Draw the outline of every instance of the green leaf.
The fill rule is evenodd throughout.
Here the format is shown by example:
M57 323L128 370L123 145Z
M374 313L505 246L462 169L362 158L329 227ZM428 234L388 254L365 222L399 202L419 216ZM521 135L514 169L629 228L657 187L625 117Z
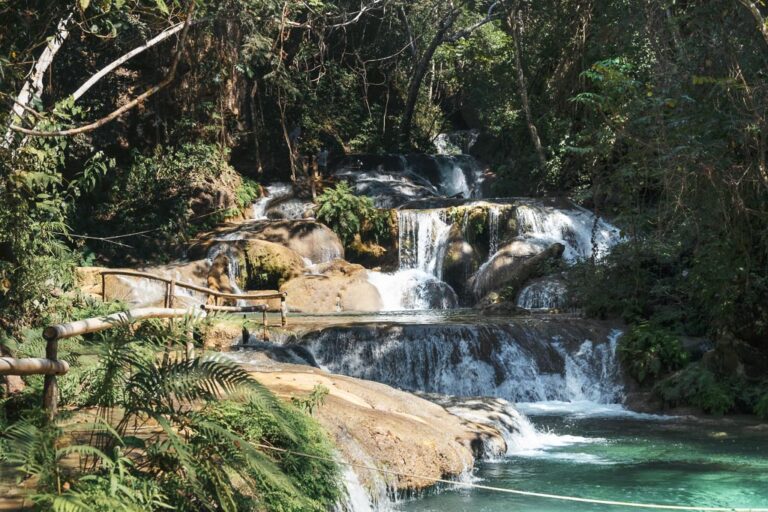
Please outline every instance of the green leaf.
M156 6L163 14L169 14L169 10L164 0L155 0Z

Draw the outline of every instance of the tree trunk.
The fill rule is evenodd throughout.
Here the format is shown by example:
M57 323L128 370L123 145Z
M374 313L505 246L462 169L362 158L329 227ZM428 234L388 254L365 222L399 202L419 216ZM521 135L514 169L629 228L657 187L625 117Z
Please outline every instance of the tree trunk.
M8 119L8 125L2 143L2 147L9 148L14 140L14 131L9 127L17 122L21 124L26 116L31 100L42 93L43 87L43 80L46 72L52 63L53 59L69 35L69 25L75 13L71 12L68 16L59 21L55 35L50 39L35 65L29 77L24 84L14 103Z
M519 92L520 92L521 101L532 142L536 151L541 168L545 168L547 162L541 141L539 137L537 129L534 122L527 91L527 85L521 59L520 30L519 11L513 10L507 20L512 32L515 52L515 62Z
M410 143L410 138L412 126L413 116L421 85L428 69L435 52L442 42L446 39L446 35L453 25L458 16L458 11L452 11L441 21L437 32L432 39L419 60L415 69L409 85L408 93L400 125L400 131L401 141L406 145Z

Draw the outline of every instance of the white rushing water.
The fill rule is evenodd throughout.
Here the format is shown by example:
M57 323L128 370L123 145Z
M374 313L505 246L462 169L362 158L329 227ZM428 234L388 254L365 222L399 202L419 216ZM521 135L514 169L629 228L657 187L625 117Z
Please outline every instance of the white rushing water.
M374 505L368 493L362 485L355 471L350 466L343 466L342 471L342 481L344 485L345 492L345 496L336 508L336 512L375 512ZM381 510L377 507L376 511Z
M493 205L488 208L489 238L489 258L497 252L499 248L500 234L499 230L501 210L498 206Z
M604 333L584 330L566 323L547 322L520 322L498 325L461 324L360 326L336 327L305 335L300 342L310 350L319 364L331 372L384 383L408 390L468 397L481 396L499 397L512 401L571 401L588 400L600 403L620 403L623 392L615 352L620 330Z
M368 271L368 281L376 287L382 299L382 311L389 312L397 311L449 309L457 307L458 301L456 294L451 287L431 274L419 269L407 269L392 273L385 273L372 271Z
M458 299L455 292L449 285L442 281L443 263L451 226L444 210L404 210L399 212L399 271L388 273L368 271L368 281L377 288L383 303L382 311L448 309L457 307Z
M264 187L265 191L265 195L252 204L252 218L256 220L267 220L267 209L278 201L293 196L293 186L289 183L275 183Z
M400 269L418 269L438 278L442 278L442 269L448 237L451 227L444 210L403 210L398 213L399 231L399 255Z
M523 239L549 246L553 243L562 243L565 247L563 257L567 262L571 263L595 256L598 260L607 254L611 248L621 241L621 235L619 229L585 209L575 206L566 209L530 203L518 206L516 210L518 223L519 236Z
M565 283L562 280L555 277L536 280L525 286L520 292L516 302L518 307L524 308L530 310L548 310L561 308L565 305L567 290Z

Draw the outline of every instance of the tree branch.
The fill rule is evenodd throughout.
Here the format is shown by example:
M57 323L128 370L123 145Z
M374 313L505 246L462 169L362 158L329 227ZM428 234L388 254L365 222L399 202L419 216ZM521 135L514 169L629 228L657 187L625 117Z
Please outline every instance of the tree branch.
M32 136L47 137L54 137L71 136L95 130L119 117L141 103L167 86L175 79L180 58L184 47L195 6L195 2L191 0L186 19L180 26L182 31L170 70L166 77L159 83L103 118L88 124L79 127L62 130L46 131L30 129L15 125L10 126L11 130ZM84 92L94 84L85 83L78 91ZM108 69L104 74L110 71Z
M14 105L9 116L9 125L3 138L2 147L9 148L13 141L13 122L23 122L29 104L35 96L39 96L43 89L43 79L56 54L64 43L69 34L69 26L75 11L70 11L69 15L59 21L55 34L49 41L34 66L29 78L25 82L18 96L14 101Z
M494 10L500 5L501 1L500 0L493 3L489 8L485 17L474 24L446 37L444 42L450 43L454 43L469 36L473 32L486 24L499 19L499 15L494 14Z
M748 0L738 0L751 14L754 18L762 35L768 45L768 27L766 24L766 20L763 16L756 4Z

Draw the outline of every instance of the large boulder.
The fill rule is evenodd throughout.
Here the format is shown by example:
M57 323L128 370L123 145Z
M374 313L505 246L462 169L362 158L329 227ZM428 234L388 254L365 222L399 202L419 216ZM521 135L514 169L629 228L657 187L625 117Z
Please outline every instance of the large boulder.
M450 285L455 291L460 299L464 299L471 295L471 289L468 288L469 277L477 271L480 265L481 257L478 251L464 238L461 227L457 224L453 224L450 231L444 255L442 270L442 274L444 281Z
M344 257L344 247L337 235L328 227L318 222L310 220L285 220L281 221L256 221L227 224L213 231L201 235L193 242L188 251L188 258L206 258L210 249L217 244L223 241L252 240L262 240L278 244L288 248L314 263L321 263Z
M279 289L288 294L288 306L290 310L308 313L318 314L345 311L376 312L382 309L382 300L377 288L370 283L367 278L367 270L360 265L352 264L343 260L336 260L317 266L312 274L306 274L290 280Z
M305 271L304 259L298 254L283 246L260 240L247 240L249 241L223 242L211 251L210 266L207 279L207 286L214 290L232 294L258 290L267 293L277 293L281 284ZM270 310L278 310L282 306L279 298L255 300L246 301L247 305L266 304ZM234 300L227 300L224 304L233 304Z
M343 458L350 463L379 467L403 474L389 477L370 471L356 471L362 484L369 494L377 497L393 487L403 492L424 489L433 485L433 481L407 475L422 475L432 479L457 477L473 467L475 456L485 455L483 446L499 446L497 452L506 452L506 444L499 430L491 425L453 415L441 406L414 395L379 383L326 373L320 369L303 366L274 363L265 368L261 365L248 368L257 380L280 397L288 398L308 395L320 385L329 391L323 403L313 414L330 435Z
M477 299L481 299L491 292L507 288L510 296L515 296L528 279L541 276L545 269L546 262L561 259L565 247L561 244L555 243L545 247L530 241L516 240L505 246L480 268L470 281L470 285Z

